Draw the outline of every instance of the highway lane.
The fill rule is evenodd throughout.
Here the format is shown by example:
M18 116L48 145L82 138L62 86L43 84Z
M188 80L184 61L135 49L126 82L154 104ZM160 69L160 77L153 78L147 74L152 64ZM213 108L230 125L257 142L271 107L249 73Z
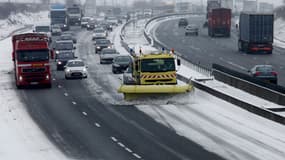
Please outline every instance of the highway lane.
M153 33L157 39L163 43L171 48L172 47L177 51L181 53L189 59L204 66L210 67L212 63L218 63L245 73L252 67L257 64L270 64L274 66L276 70L279 74L279 84L285 86L285 74L284 70L285 64L284 65L285 58L284 49L277 47L275 47L272 55L262 54L247 54L238 52L237 43L237 31L233 29L231 38L212 38L207 35L207 29L202 27L204 20L204 16L192 16L188 18L190 23L200 26L200 34L198 37L192 36L185 37L184 32L184 28L178 28L178 19L171 20L163 22L155 29L154 28Z
M90 74L88 79L78 80L65 80L64 75L62 71L55 71L55 67L53 67L53 76L54 80L52 89L35 89L35 88L19 90L19 95L27 106L27 110L51 140L65 153L72 158L83 159L117 160L138 159L151 159L155 160L160 159L166 160L187 159L222 159L222 158L204 149L200 146L185 138L178 135L172 130L158 123L148 116L131 105L113 105L104 99L104 92L108 92L112 95L110 101L122 100L122 95L116 94L116 92L110 83L112 79L120 77L118 74L114 76L111 72L110 65L99 65L98 56L94 54L94 49L91 41L90 32L84 31L81 32L77 28L76 31L81 33L78 34L77 55L88 62ZM90 82L94 82L101 91L91 91L95 88L90 87Z

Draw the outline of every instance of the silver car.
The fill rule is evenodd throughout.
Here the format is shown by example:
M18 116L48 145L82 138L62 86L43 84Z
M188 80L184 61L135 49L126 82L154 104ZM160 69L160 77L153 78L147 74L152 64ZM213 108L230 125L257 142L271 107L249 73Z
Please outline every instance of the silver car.
M132 75L132 68L130 67L129 66L125 72L124 71L123 78L123 84L128 85L130 85L135 84L135 80Z
M249 71L250 76L260 79L264 81L272 83L277 84L278 80L277 76L278 76L277 72L274 70L273 66L269 65L256 65L250 70Z
M106 63L107 64L111 64L113 63L113 59L119 55L119 54L115 49L111 48L104 48L100 53L100 64Z
M77 59L75 60L69 60L65 66L64 65L65 77L66 79L75 78L87 78L87 76L88 78L87 67L82 60Z
M185 36L192 35L196 35L197 37L199 33L199 29L198 26L194 25L187 25L185 28Z

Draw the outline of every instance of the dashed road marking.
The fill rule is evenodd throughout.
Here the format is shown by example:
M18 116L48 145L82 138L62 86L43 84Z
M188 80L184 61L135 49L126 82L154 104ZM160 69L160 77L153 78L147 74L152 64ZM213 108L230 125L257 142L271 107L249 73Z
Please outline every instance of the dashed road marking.
M56 86L59 88L62 88L62 86L60 85Z
M120 142L117 143L117 144L122 147L124 148L126 146Z
M72 101L72 104L74 105L78 104L74 101Z
M119 141L114 137L111 137L111 139L115 142Z
M55 77L54 79L53 77L53 81L56 81Z
M135 153L132 154L132 155L139 159L143 158L142 157Z
M132 150L128 148L126 148L124 149L130 153L132 153Z
M99 128L102 126L98 123L95 123L95 126Z
M88 114L86 112L82 112L83 115L87 116Z
M68 93L64 93L64 96L68 96Z

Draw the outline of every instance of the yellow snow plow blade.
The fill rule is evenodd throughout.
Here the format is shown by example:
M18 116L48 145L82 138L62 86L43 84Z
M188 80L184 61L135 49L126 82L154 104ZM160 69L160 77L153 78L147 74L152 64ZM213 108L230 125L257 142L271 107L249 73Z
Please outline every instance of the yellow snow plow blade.
M118 90L119 93L124 93L124 98L127 100L135 99L141 95L156 94L176 94L189 92L193 90L193 86L190 84L186 84L188 85L121 85L119 89Z

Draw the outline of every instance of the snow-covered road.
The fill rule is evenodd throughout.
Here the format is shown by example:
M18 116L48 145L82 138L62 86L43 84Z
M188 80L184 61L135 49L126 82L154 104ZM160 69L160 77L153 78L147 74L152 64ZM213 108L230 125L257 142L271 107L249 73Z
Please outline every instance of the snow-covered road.
M174 130L179 134L188 138L203 146L207 149L220 155L228 159L255 159L264 160L273 159L280 160L284 159L285 153L284 145L285 146L284 126L258 116L244 110L240 108L208 94L200 90L196 89L194 93L187 96L180 103L174 102L173 104L155 105L150 102L145 102L146 105L137 105L138 109L146 113L152 117L157 121L165 125ZM145 42L140 33L138 33L143 31L143 25L137 25L136 27L126 26L126 35L133 35L128 39L128 36L126 42L132 45L141 46L144 51ZM179 72L187 77L200 78L206 76L184 65ZM224 84L215 83L212 82L217 89L221 85L220 89L231 87ZM228 92L232 92L236 94L242 94L242 92L236 92L230 88ZM143 20L136 23L139 24L143 23ZM269 104L263 101L259 103ZM134 27L138 31L134 32ZM137 38L133 37L138 34ZM130 31L128 34L128 28ZM138 44L140 42L143 44ZM149 46L145 48L150 48Z

